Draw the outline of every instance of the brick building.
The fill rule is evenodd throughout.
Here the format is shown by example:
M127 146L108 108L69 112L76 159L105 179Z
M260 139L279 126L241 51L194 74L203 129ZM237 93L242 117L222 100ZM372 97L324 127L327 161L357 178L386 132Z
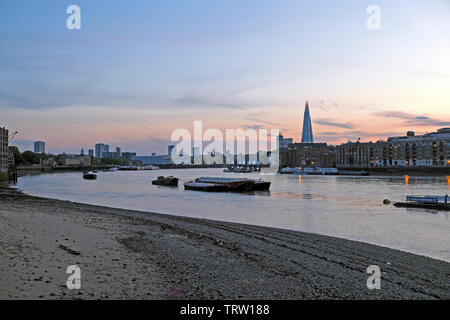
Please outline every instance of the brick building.
M334 159L333 152L326 143L293 143L288 146L288 148L282 149L280 151L280 168L291 167L289 168L302 167L320 167L329 166L335 162Z

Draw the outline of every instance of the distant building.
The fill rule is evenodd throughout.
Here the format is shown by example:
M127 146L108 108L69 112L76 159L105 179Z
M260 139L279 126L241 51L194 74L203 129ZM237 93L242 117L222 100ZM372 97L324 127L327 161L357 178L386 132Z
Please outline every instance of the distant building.
M175 145L169 145L168 148L168 155L171 156L172 154L172 152L175 147Z
M314 143L312 128L312 126L310 114L308 101L306 101L306 105L305 106L303 123L302 134L302 143Z
M62 164L66 166L77 166L75 167L81 166L85 167L87 166L91 166L92 162L92 157L88 155L65 155L65 156L62 160Z
M43 159L42 161L42 165L48 167L55 167L59 164L58 163L55 158L49 158L47 159ZM62 163L64 162L64 158L61 162Z
M136 157L136 152L122 152L122 154L121 158L124 159L128 160L132 160L133 157Z
M140 161L144 165L157 165L172 164L172 162L169 156L167 155L153 155L151 156L133 156L131 160L136 161Z
M0 173L8 174L8 159L9 151L8 153L9 135L9 131L5 128L0 127Z
M328 168L332 168L336 167L337 163L336 155L336 151L330 150L328 151L322 152L320 161L321 167Z
M98 158L102 158L104 152L109 152L106 149L106 145L103 143L97 143L95 146L95 157ZM109 147L108 148L109 150Z
M360 168L381 167L385 166L387 159L386 149L387 145L387 141L379 141L375 143L371 142L361 142L350 142L336 146L336 166L339 168Z
M287 149L291 143L292 145L293 143L293 138L284 138L283 135L280 134L278 138L278 145L279 143L278 149L280 150Z
M387 141L379 141L375 143L369 142L364 143L356 142L351 142L337 146L336 150L337 156L337 168L344 168L397 167L450 167L450 128L442 128L435 132L417 136L413 131L407 132L406 136L394 137L389 137Z
M387 161L386 166L411 167L445 167L450 166L450 128L442 128L434 132L416 136L413 131L409 131L406 136L394 137L389 137L387 141Z
M122 155L121 150L118 146L115 151L116 152L106 152L106 151L102 153L102 158L115 159L120 159Z
M280 168L288 167L292 168L299 167L323 167L328 166L333 163L332 159L329 159L331 150L329 146L325 143L293 143L288 146L288 148L280 150Z
M103 152L102 157L100 158L111 159L118 159L117 157L117 153L115 152Z
M84 149L82 148L80 152L80 155L84 155Z
M45 153L45 142L41 141L35 141L34 144L34 153L38 154L43 153Z
M88 151L88 155L92 157L94 157L94 150L93 149L89 149Z

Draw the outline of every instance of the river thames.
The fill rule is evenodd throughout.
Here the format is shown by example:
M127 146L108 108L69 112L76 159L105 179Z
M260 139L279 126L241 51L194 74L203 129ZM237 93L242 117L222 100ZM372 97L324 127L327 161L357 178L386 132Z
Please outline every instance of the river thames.
M17 186L28 194L33 195L126 209L131 209L177 215L273 227L327 235L370 243L423 255L443 260L450 261L450 212L419 209L396 208L391 205L383 205L383 199L397 201L408 195L441 195L450 194L450 177L427 177L375 176L364 177L328 176L261 175L257 173L245 174L223 173L221 169L173 169L171 170L98 172L98 180L91 181L83 180L81 172L55 173L20 177ZM219 193L207 193L184 190L183 183L202 176L214 176L260 178L272 182L270 192L258 192L251 194ZM151 181L160 175L173 175L181 179L178 188L151 185Z

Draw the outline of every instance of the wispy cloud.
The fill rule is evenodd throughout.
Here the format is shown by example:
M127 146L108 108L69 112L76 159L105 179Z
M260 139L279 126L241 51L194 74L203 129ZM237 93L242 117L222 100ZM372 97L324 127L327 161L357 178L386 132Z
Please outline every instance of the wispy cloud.
M244 125L244 128L247 129L252 129L257 130L265 127L261 125Z
M350 123L344 123L336 122L331 120L325 119L319 119L312 122L314 122L314 123L325 126L341 128L346 129L354 129L354 125Z
M388 118L393 118L405 120L405 123L409 125L424 126L450 126L450 121L445 121L437 119L432 118L426 115L416 115L400 111L384 111L382 112L373 113L376 116Z
M336 108L338 107L338 103L335 101L326 100L320 99L313 99L308 101L311 107L317 108L321 109L325 111L330 111L330 109Z
M263 119L260 117L264 117L264 114L261 112L257 113L253 113L249 114L245 117L245 119L250 120L264 124L268 125L275 126L279 127L280 125L281 124L268 120Z
M340 134L337 132L330 131L326 131L324 132L318 132L317 135L324 136L336 136Z
M220 99L194 95L192 94L187 94L173 100L173 104L180 106L199 107L203 106L216 107L225 108L238 109L242 110L248 105L236 103L232 103L221 101L219 101Z

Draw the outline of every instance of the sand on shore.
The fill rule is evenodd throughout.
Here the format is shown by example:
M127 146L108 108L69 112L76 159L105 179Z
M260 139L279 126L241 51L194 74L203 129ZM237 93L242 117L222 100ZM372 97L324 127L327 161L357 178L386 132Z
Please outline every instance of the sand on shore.
M0 192L0 299L450 299L450 263L387 248L331 237L278 229L118 209L29 196L3 188ZM66 285L67 277L66 270L69 265L78 265L81 270L81 290L69 290ZM377 264L381 270L381 290L367 289L367 267ZM72 253L64 249L60 245L73 249Z

